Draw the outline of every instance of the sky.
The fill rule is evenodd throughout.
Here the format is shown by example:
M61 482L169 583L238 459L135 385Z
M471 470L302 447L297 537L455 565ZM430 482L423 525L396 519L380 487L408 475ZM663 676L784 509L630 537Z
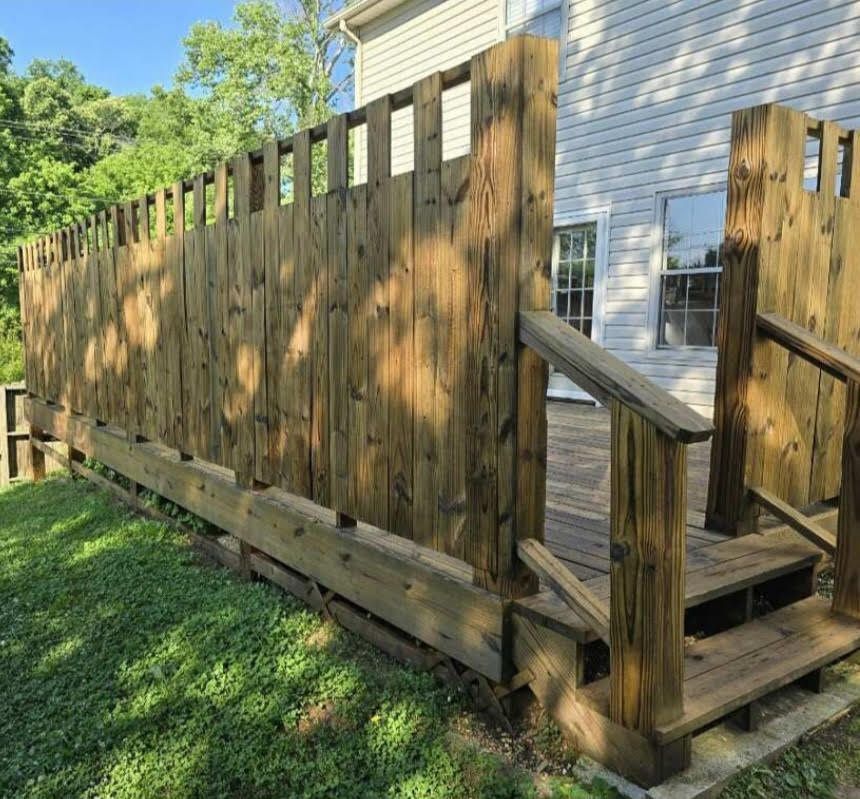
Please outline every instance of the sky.
M155 84L169 85L182 57L183 50L181 42L193 22L206 19L230 23L234 0L0 0L0 35L9 41L15 53L13 64L15 71L20 72L35 58L67 59L76 64L88 81L104 87L116 94L145 93Z

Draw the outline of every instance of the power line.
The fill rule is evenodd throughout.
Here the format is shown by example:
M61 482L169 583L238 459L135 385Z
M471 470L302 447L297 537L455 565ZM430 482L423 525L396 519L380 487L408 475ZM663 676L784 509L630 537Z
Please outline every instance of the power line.
M25 120L17 120L9 118L0 118L0 123L13 127L26 128L41 130L48 132L59 132L80 138L89 138L105 136L127 144L133 145L138 144L136 140L130 137L113 133L107 130L89 129L82 127L72 128L54 125L48 122L33 122Z

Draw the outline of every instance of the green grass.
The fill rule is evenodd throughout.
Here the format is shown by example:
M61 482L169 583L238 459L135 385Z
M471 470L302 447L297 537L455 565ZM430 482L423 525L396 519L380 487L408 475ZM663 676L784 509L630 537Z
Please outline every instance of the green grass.
M429 677L399 666L357 638L324 621L270 586L242 583L225 570L200 564L176 531L133 516L102 493L63 477L0 492L0 795L20 797L456 797L532 797L537 794L531 776L468 744L451 729L463 710L461 698ZM607 789L554 780L546 793L559 797L610 796Z
M463 698L427 676L401 667L356 637L325 621L271 586L242 583L226 570L201 564L177 531L139 518L84 482L55 478L0 491L0 797L344 797L432 797L506 799L617 797L617 793L598 780L585 786L567 778L540 780L470 742ZM772 764L738 777L726 792L730 799L782 797L823 799L860 782L860 716L852 716ZM560 744L554 732L544 751Z

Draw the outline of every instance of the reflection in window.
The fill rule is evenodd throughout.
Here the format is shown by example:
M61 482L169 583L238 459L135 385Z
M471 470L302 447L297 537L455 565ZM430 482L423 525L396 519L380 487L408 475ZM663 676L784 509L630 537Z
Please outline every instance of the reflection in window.
M722 246L726 196L724 191L664 199L664 227L662 247L661 289L658 345L664 347L715 347L718 312Z
M592 333L594 294L596 241L597 227L596 222L558 230L554 247L555 259L553 274L553 309L560 318L585 335L590 337Z
M561 0L506 0L506 28L508 37L523 34L530 34L550 38L558 38L561 33Z

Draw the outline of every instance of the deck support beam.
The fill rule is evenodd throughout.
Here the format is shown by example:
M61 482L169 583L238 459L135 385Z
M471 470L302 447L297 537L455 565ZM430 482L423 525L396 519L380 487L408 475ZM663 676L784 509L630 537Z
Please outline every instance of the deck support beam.
M470 569L458 560L362 524L350 529L338 529L334 512L278 489L251 490L238 487L231 471L198 460L182 461L175 451L153 442L130 444L126 432L115 427L98 427L92 418L68 415L63 408L35 399L25 401L25 415L35 431L47 433L102 462L129 478L237 537L248 545L245 555L252 560L255 551L263 552L411 635L495 681L504 682L503 654L509 615L499 597L472 584ZM34 446L34 450L44 460L44 451Z

